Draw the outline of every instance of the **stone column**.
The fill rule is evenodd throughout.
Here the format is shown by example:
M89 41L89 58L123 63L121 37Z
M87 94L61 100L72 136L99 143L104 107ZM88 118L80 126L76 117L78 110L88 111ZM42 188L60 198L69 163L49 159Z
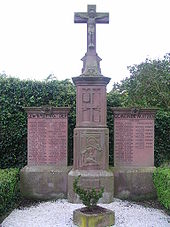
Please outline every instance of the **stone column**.
M115 196L119 198L128 199L132 199L137 200L151 198L155 197L155 191L152 179L152 174L155 169L154 164L154 121L156 109L148 109L126 108L113 108L114 120L114 166L115 188Z
M113 198L113 173L109 169L109 131L106 124L106 86L111 79L103 76L92 77L82 76L73 78L73 81L76 86L77 95L76 118L76 127L74 130L74 162L72 171L68 174L68 200L71 202L80 202L77 196L73 191L73 182L76 176L81 175L81 179L80 183L83 188L87 189L104 187L104 193L103 197L100 202L107 203L111 202Z
M42 107L29 107L25 109L28 116L28 127L27 148L28 146L27 155L27 165L22 169L20 173L21 183L21 191L24 197L31 199L40 199L44 200L49 199L66 198L67 194L67 176L70 169L67 166L67 159L68 127L68 113L70 108Z
M79 199L73 191L73 184L75 177L81 175L81 186L86 189L94 188L98 189L99 188L104 187L104 192L103 197L100 202L108 203L112 201L113 197L113 174L109 169L109 132L106 123L106 86L109 82L110 78L105 77L101 74L100 63L101 59L96 52L96 23L102 23L106 24L109 23L109 13L96 13L96 5L88 5L87 9L87 13L83 12L78 12L74 14L74 23L87 23L87 51L85 55L81 60L83 61L82 75L73 78L73 82L76 86L77 93L76 108L76 127L74 130L74 160L73 169L68 176L68 200L71 202L79 202Z

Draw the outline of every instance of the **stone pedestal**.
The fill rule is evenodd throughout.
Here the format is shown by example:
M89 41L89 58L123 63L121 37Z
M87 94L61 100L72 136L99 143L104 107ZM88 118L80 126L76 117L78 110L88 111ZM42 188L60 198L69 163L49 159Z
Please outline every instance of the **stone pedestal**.
M73 183L76 176L81 175L81 179L80 184L84 189L97 188L104 187L104 192L103 197L100 202L107 203L111 202L113 199L113 184L114 180L112 171L109 170L109 131L106 125L106 86L110 79L106 77L100 76L93 77L85 76L80 76L72 79L75 84L77 91L76 121L76 127L74 130L74 157L73 170L69 173L68 178L68 200L71 202L80 202L77 196L73 191Z
M113 108L114 118L114 170L115 196L124 199L133 199L135 200L152 198L156 196L152 178L152 175L155 169L154 164L154 120L156 109L147 109L125 108Z
M67 194L67 183L68 173L70 169L67 165L67 158L68 116L69 108L43 107L37 108L36 106L31 108L25 108L27 112L28 116L28 140L27 138L28 151L27 160L28 164L22 169L20 173L21 183L21 192L24 197L31 199L40 199L44 200L47 199L66 198Z
M154 186L152 177L153 173L156 168L157 167L143 167L139 168L132 167L134 168L126 167L115 167L114 170L114 185L115 185L114 189L115 197L122 199L143 200L152 199L156 197L156 192Z

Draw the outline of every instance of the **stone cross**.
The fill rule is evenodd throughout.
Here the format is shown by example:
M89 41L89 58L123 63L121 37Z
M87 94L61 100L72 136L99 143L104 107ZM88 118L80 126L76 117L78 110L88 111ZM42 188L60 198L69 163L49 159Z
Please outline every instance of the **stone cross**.
M97 13L96 10L96 5L88 5L88 12L86 13L81 12L75 13L74 18L74 22L77 23L87 23L87 52L92 49L96 51L96 23L109 23L109 13Z
M100 23L106 24L104 23L109 23L109 13L97 13L96 10L96 5L88 5L87 9L87 13L82 12L78 12L74 14L74 22L77 23L87 23L87 51L86 55L82 58L83 63L84 62L82 71L82 75L89 76L101 76L100 64L99 64L101 60L98 56L96 52L96 23Z

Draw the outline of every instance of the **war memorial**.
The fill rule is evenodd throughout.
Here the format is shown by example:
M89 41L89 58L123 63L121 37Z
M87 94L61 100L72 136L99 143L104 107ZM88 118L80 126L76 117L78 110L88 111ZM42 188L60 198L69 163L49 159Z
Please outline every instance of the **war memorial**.
M96 12L96 5L88 5L87 12L78 12L74 14L74 23L87 23L87 51L82 59L83 65L81 75L72 78L73 82L76 87L76 126L74 130L74 147L73 166L68 166L68 123L69 107L30 107L25 108L28 118L28 131L27 142L28 146L27 155L27 165L21 171L21 189L22 193L26 198L46 200L49 199L66 198L73 203L78 203L79 199L73 191L73 182L76 176L82 175L80 183L83 188L99 188L104 187L103 197L100 202L107 203L112 202L114 197L136 199L143 198L150 198L155 196L155 192L152 180L152 174L154 170L154 125L155 109L126 108L113 108L114 127L114 147L111 148L114 154L114 167L109 167L109 133L106 120L107 114L106 91L106 87L111 79L102 75L100 65L101 58L97 55L96 48L96 24L109 24L109 13Z

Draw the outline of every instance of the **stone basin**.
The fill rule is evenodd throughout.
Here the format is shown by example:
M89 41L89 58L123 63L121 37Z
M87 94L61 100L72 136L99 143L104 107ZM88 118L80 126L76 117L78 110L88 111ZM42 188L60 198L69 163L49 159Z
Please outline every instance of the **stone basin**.
M87 207L80 208L82 209L77 209L74 211L73 212L73 220L74 224L80 227L106 227L111 226L115 224L115 215L114 211L98 206L96 206L92 208L94 209L89 210Z

